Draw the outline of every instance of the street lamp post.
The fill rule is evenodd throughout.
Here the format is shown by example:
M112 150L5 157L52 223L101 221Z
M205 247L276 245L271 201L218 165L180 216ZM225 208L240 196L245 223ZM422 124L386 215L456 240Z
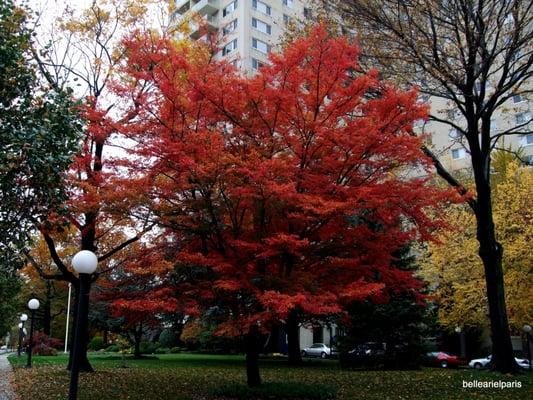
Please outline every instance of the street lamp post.
M455 332L459 335L460 343L460 355L462 359L466 358L466 346L465 335L461 327L457 326L455 329Z
M28 350L28 355L26 368L31 368L32 366L32 360L33 338L34 325L35 317L35 313L37 309L38 309L40 304L38 300L34 298L30 299L28 303L28 307L31 311L31 317L30 334Z
M529 369L531 372L532 368L532 357L531 352L530 339L531 341L530 335L532 328L531 326L526 324L526 325L523 326L523 330L526 336L526 341L527 351L529 363Z
M74 337L71 372L68 400L76 400L77 398L80 359L82 342L88 323L88 316L89 296L91 276L97 268L98 260L96 256L93 252L86 250L82 250L73 257L72 264L75 271L79 273L79 283L80 283L76 323Z
M68 284L68 291L67 312L66 323L65 336L64 349L64 353L67 353L68 343L69 325L70 315L71 295L72 288L72 284L70 281Z
M18 324L19 330L19 335L18 352L18 357L22 356L21 355L23 338L23 332L25 320L26 322L28 318L27 314L22 313L20 317L20 321L22 321Z

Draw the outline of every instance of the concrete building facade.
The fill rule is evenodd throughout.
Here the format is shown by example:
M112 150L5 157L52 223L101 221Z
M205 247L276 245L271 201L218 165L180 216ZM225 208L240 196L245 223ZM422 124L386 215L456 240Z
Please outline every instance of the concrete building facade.
M246 72L252 72L267 62L268 52L278 49L281 37L291 22L310 15L310 9L305 5L309 2L293 0L176 0L176 5L174 18L187 18L196 15L202 17L208 29L219 34L219 46L220 50L216 57L225 58ZM203 32L198 23L193 23L190 36L194 39L199 39Z
M468 170L471 166L468 148L466 141L459 133L448 124L431 121L423 126L423 131L429 134L430 145L446 168L451 171ZM496 135L511 128L522 125L532 120L533 112L530 100L523 96L518 95L512 97L495 115L491 122L491 129L492 135ZM498 148L511 148L514 152L521 148L523 161L533 166L533 133L504 136L498 142ZM440 98L428 98L433 113L444 119L449 120L460 127L464 127L466 123L460 112L450 103ZM533 122L529 129L533 128Z

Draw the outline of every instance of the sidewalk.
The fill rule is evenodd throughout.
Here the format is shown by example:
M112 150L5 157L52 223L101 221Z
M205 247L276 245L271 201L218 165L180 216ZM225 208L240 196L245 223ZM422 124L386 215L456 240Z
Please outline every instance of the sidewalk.
M16 397L10 385L9 375L11 371L11 367L7 359L9 353L0 354L0 400L15 400Z

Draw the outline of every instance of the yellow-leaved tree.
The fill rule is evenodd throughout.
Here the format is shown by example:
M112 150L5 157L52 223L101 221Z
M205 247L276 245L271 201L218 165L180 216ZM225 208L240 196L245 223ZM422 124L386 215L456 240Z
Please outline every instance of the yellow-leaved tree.
M451 330L457 326L468 327L489 327L488 310L483 265L477 253L476 226L475 217L470 209L463 205L452 205L448 211L449 229L438 234L440 244L430 244L425 257L422 261L421 276L428 281L439 306L438 312L439 322L445 327ZM497 238L504 246L503 262L506 302L511 329L517 334L524 324L533 322L533 250L531 244L533 240L533 169L525 167L520 167L518 161L502 162L503 167L497 171L494 177L495 185L493 192L494 199L493 203L494 221L497 228Z

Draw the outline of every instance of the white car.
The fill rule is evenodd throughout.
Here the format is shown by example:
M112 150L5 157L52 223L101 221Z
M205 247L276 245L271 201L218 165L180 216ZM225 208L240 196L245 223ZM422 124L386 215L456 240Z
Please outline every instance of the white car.
M309 347L305 348L301 351L301 355L304 357L308 356L317 357L323 358L323 359L331 355L331 350L329 347L322 343L315 343Z
M490 355L485 358L475 359L471 360L468 365L472 368L479 369L487 367L491 360L491 355ZM520 367L524 369L529 369L529 361L530 360L517 358L515 356L515 360Z

